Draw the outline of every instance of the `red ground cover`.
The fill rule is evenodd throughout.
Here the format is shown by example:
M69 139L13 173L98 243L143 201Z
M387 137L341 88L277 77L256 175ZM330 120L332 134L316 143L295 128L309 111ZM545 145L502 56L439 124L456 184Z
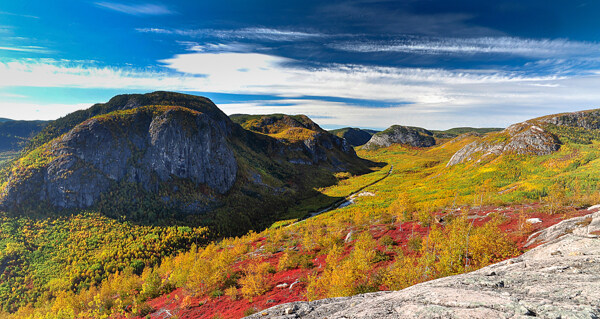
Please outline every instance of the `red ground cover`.
M306 284L303 280L310 273L324 269L326 256L317 254L313 262L315 269L304 269L300 268L279 272L272 275L271 282L272 289L262 296L256 297L250 302L244 299L232 301L227 295L215 298L207 297L193 297L187 292L181 288L148 302L156 311L150 314L150 318L168 318L175 315L182 319L240 318L245 315L277 305L290 302L306 300ZM559 213L552 214L545 212L539 204L530 205L518 205L502 207L488 206L477 208L462 208L453 214L467 213L474 225L480 225L490 220L495 215L501 215L503 221L499 227L515 241L518 247L522 249L530 234L566 219L591 213L585 209L564 209ZM416 222L402 223L374 225L369 229L373 236L377 240L384 236L389 236L408 254L412 253L407 246L408 240L414 236L427 236L430 227L424 227ZM276 267L279 259L283 253L279 252L264 259ZM258 248L266 240L262 236L251 246ZM539 218L543 222L531 224L525 221L531 218ZM241 269L250 261L244 261L235 266ZM385 267L389 262L382 263L377 267ZM286 287L276 288L282 284L287 284ZM346 253L350 252L350 247L346 247ZM439 211L437 215L444 216Z

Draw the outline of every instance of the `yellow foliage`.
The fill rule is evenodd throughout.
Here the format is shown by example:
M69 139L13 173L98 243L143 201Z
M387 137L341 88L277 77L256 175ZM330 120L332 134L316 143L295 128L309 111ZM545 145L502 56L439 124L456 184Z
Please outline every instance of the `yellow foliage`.
M244 276L240 280L241 288L241 292L243 296L251 302L253 297L261 295L270 290L269 282L270 276L269 272L271 271L272 267L267 261L262 263L250 263L244 271Z

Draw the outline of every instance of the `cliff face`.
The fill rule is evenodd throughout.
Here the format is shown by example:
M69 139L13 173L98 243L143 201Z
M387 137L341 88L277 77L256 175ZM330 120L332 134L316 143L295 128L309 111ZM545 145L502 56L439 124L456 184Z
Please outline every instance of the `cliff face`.
M447 166L452 166L457 164L474 160L480 161L490 156L495 156L507 153L541 155L546 155L556 151L560 148L560 142L557 137L540 126L530 123L523 123L515 124L500 132L491 134L491 135L469 144L455 153L448 162Z
M581 136L584 131L593 132L600 129L600 110L583 111L550 115L515 124L500 132L490 134L466 146L454 154L446 166L452 166L460 163L472 161L480 162L488 157L511 153L515 154L546 155L558 151L562 143L563 133L568 135L571 130L574 136Z
M600 212L566 221L531 236L536 239L545 238L548 242L518 257L495 264L470 273L447 277L416 285L399 291L371 293L349 297L325 299L311 302L298 302L276 306L253 315L248 318L275 318L279 319L298 318L341 318L512 318L538 317L543 318L600 318Z
M367 148L388 147L393 144L406 144L415 147L429 147L435 145L435 140L432 132L429 131L422 128L394 125L384 131L374 134L364 147Z
M206 98L169 92L156 92L142 95L119 95L106 102L68 115L50 123L34 137L18 159L0 173L0 208L18 212L52 213L55 209L98 209L111 217L130 218L147 222L185 219L192 223L220 219L219 226L227 224L233 229L222 228L222 232L245 232L252 227L264 227L300 199L315 196L315 189L336 182L335 171L349 171L355 174L368 171L367 165L344 140L325 131L305 116L282 115L253 117L253 121L245 128L234 122ZM212 215L195 217L189 214L210 213Z
M139 184L149 191L158 189L160 183L175 178L187 179L196 184L204 184L219 194L226 193L234 184L237 171L237 163L233 153L226 142L226 133L223 126L206 114L177 107L147 107L128 112L117 112L85 121L62 136L48 143L41 155L43 164L38 167L27 165L31 158L23 158L5 188L3 202L9 206L17 206L24 202L39 199L61 208L85 208L93 205L101 195L115 182L125 181Z

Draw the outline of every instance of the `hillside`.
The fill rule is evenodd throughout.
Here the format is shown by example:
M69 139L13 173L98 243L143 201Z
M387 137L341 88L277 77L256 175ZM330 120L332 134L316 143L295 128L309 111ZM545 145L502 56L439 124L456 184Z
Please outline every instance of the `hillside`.
M504 130L501 128L484 128L462 127L456 127L458 128L453 128L446 130L431 130L435 138L440 139L454 138L466 133L485 134L489 133Z
M597 274L600 270L600 213L595 213L562 222L543 231L555 234L553 241L529 251L521 256L463 275L450 277L413 286L400 291L366 294L343 298L335 298L309 302L299 302L278 306L250 316L250 318L421 318L501 318L525 316L547 318L594 318L600 316L598 305L598 293L600 289L600 278Z
M46 121L15 121L7 119L0 119L0 167L7 161L17 156L17 152L24 147L27 142L34 136L42 130L47 123Z
M436 141L433 137L433 133L425 129L421 128L397 125L393 125L385 130L374 134L371 138L363 147L367 149L371 149L381 147L388 147L393 144L400 144L409 145L415 147L429 147L435 145Z
M12 211L39 211L48 206L58 209L98 209L113 217L124 215L133 220L149 222L187 219L191 224L199 213L226 214L231 218L231 211L243 211L251 219L236 227L240 231L247 231L267 221L276 219L275 214L282 214L298 200L316 195L310 189L335 183L335 172L366 173L368 163L357 158L353 149L340 139L324 131L306 117L302 117L302 123L295 121L277 121L277 130L263 135L256 126L247 130L234 123L211 102L204 98L165 92L156 92L152 94L117 96L105 104L97 104L87 110L76 112L51 123L27 145L26 151L9 170L2 189L0 201L5 209ZM135 194L138 199L133 201L124 194ZM189 215L176 217L180 213Z
M329 132L339 137L346 139L350 145L355 146L360 146L365 144L369 141L373 134L377 133L379 131L364 129L347 127L342 129L330 130Z
M395 143L387 147L359 148L356 153L360 158L388 164L365 175L338 173L334 184L315 188L317 203L310 202L310 198L298 202L304 210L294 207L294 214L264 230L209 243L212 238L204 228L140 226L100 215L80 215L77 224L72 218L39 220L24 216L3 216L1 271L12 280L0 286L3 306L18 318L40 315L92 318L108 315L115 317L159 317L166 313L188 318L237 318L284 303L353 295L384 290L399 290L425 281L472 271L521 254L531 248L528 238L535 233L570 218L589 214L587 207L599 203L600 140L597 130L549 123L546 129L561 143L557 150L543 155L506 152L478 163L474 161L446 166L453 156L467 145L494 137L494 132L485 135L465 134L447 142L425 148ZM293 157L270 155L283 164L303 153L307 162L311 159L300 144L311 130L314 140L321 131L302 116L266 115L234 119L248 129L249 140L277 141L278 149L298 148ZM344 205L318 213L324 199L347 198ZM156 238L176 241L178 250L161 253L165 246ZM94 226L76 233L65 231L82 224ZM34 308L26 308L21 300L39 300ZM53 258L43 260L41 252L53 253ZM290 163L291 167L304 167L308 165ZM121 231L137 234L120 236ZM330 162L324 162L325 167L334 168ZM7 287L17 287L13 293Z

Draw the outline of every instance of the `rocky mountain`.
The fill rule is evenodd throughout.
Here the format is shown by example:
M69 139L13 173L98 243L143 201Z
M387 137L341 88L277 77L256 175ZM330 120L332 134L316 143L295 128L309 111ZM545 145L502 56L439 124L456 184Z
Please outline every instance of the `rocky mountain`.
M122 95L114 97L107 104L97 104L86 110L76 112L48 124L30 143L23 154L10 168L2 185L0 201L3 207L12 211L28 211L50 207L57 209L73 209L94 208L135 218L153 211L153 217L172 211L197 214L217 211L229 219L242 218L248 226L262 220L273 219L273 214L280 213L300 198L311 196L315 186L335 182L333 174L338 171L366 172L367 168L345 141L323 130L305 116L282 116L260 117L259 125L246 124L246 129L235 123L206 98L167 92L156 92L143 95ZM245 216L231 217L232 213ZM306 178L314 175L320 178Z
M564 139L580 143L589 143L596 135L600 134L600 110L583 111L546 116L515 124L502 131L491 133L467 145L455 153L446 166L452 166L460 163L473 161L478 162L491 159L502 154L513 154L546 155L558 151Z
M429 147L435 145L435 140L433 136L433 133L425 129L416 127L394 125L383 131L374 134L364 147L368 149L383 147L387 147L393 144L404 144L416 147Z
M551 318L598 318L600 314L600 233L600 211L587 216L572 218L532 235L532 240L537 238L547 243L529 251L521 256L492 265L473 272L439 279L420 284L398 291L379 292L339 298L326 299L309 302L298 302L280 305L255 314L247 318L271 318L275 319L300 318L455 318L523 318L528 317Z
M339 137L347 140L350 145L355 146L360 146L365 144L371 139L372 135L379 131L364 129L347 127L342 129L330 130L329 132Z

